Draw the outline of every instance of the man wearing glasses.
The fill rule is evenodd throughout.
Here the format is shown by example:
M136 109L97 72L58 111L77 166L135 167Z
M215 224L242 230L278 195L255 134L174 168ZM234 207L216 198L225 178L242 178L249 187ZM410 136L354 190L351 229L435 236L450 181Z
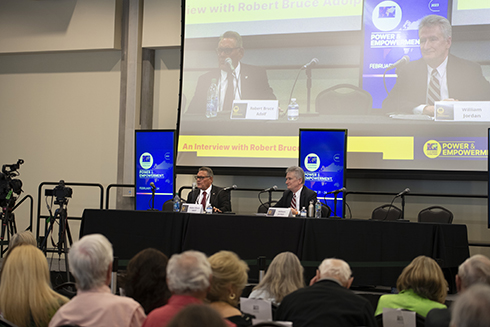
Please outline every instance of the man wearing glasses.
M197 189L189 192L187 199L187 203L192 203L201 204L203 207L203 211L207 208L210 203L213 208L213 212L223 213L224 212L230 212L231 210L230 191L224 191L223 188L213 185L213 172L211 168L207 167L201 167L195 177L197 186Z
M269 85L266 72L263 68L246 64L240 62L244 54L243 42L241 36L236 32L232 31L228 31L221 35L216 51L218 58L219 69L216 69L203 75L199 78L194 96L186 113L192 113L205 114L206 106L207 92L213 79L217 80L219 97L218 112L230 112L232 108L233 100L277 100L272 89Z

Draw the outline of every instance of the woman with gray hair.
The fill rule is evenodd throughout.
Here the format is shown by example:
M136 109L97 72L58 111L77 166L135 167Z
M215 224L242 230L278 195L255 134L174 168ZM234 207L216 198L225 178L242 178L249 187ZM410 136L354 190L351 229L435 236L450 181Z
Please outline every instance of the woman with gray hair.
M68 254L70 269L75 278L78 291L76 296L59 310L50 322L49 327L53 327L71 324L82 326L115 326L140 327L146 317L143 309L139 303L130 298L113 295L108 286L111 279L113 252L111 243L102 234L92 234L83 237L72 245Z

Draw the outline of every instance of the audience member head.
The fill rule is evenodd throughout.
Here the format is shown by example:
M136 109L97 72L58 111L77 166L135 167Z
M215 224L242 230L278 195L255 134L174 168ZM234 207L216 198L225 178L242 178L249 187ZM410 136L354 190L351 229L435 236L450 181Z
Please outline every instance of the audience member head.
M469 258L460 265L456 277L456 284L458 292L462 292L468 288L472 285L476 283L482 283L490 285L490 259L484 255L478 254Z
M340 284L346 288L350 288L353 280L352 272L348 263L343 260L339 259L329 258L331 259L325 259L320 265L317 271L317 280L326 279L332 279L337 280Z
M206 257L203 253L196 251L187 251L180 254L174 254L170 259L167 266L167 283L169 290L175 294L181 294L191 295L198 298L204 299L209 288L210 284L210 280L212 273L210 265Z
M283 252L275 256L268 268L263 280L253 289L266 289L274 298L276 303L280 303L285 296L300 288L305 287L303 274L304 270L299 260L295 254L291 252Z
M249 266L234 253L229 251L220 251L208 258L211 265L213 277L210 290L207 297L211 302L220 301L227 303L235 307L237 306L241 294L247 282L248 277L247 272Z
M70 265L70 269L74 276L79 290L88 290L97 288L108 284L110 280L113 260L113 251L112 246L106 237L100 234L92 234L83 237L72 245L68 254Z
M399 292L411 289L420 296L444 304L447 293L447 284L442 271L436 261L431 258L424 256L418 256L407 266L403 270L397 281L397 288Z
M486 284L480 284L476 283L469 287L465 292L458 296L457 300L455 302L451 307L452 315L450 326L453 327L486 327L490 326L490 286Z
M16 247L20 245L32 245L36 247L37 247L37 243L36 239L32 233L33 232L27 231L26 231L18 233L14 234L10 240L7 252L5 254L3 257L3 263L2 268L4 264L5 265L7 258L12 250Z
M11 321L20 327L31 326L31 318L37 326L47 326L51 317L62 304L66 303L68 299L53 291L50 286L50 276L47 261L42 251L31 245L22 244L17 246L11 250L8 261L6 261L4 266L0 286L0 309L5 319Z
M177 313L167 326L168 327L227 327L225 321L217 311L207 305L197 304L192 304L185 307Z
M286 183L288 190L289 190L295 193L296 192L301 188L303 187L305 180L305 174L302 168L297 166L291 166L287 168L286 173Z
M166 304L170 294L166 281L166 272L168 260L167 256L160 251L152 248L148 248L139 252L129 262L127 267L126 274L123 279L123 283L125 295L134 299L141 304L147 314L153 310Z

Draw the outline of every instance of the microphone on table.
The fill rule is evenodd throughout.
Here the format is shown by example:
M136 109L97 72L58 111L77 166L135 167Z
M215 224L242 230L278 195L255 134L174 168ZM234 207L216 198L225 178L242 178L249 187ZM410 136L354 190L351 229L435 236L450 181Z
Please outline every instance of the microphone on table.
M387 71L400 66L406 64L410 61L410 57L408 55L404 55L403 57L394 63L390 65L386 68L386 72Z
M261 193L269 192L274 191L278 189L277 185L274 185L274 186L267 188L261 191Z
M231 185L233 186L229 186L222 189L224 191L233 190L237 189L237 185Z
M305 64L302 68L303 69L311 68L313 66L319 63L319 60L317 58L313 58L309 63Z
M409 187L408 189L407 187L406 189L396 195L395 198L400 197L404 195L409 193L410 191Z
M336 190L325 193L326 195L329 194L337 194L341 192L345 192L346 190L346 189L344 186L343 188Z
M229 57L225 59L225 63L228 65L231 70L232 73L236 72L235 71L235 67L233 65L232 59Z

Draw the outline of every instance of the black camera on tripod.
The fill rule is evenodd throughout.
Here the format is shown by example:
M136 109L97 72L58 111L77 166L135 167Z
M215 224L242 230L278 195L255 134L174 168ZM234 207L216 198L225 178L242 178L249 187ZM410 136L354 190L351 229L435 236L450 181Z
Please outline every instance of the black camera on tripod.
M22 192L22 181L14 178L20 175L18 171L21 165L25 161L19 158L16 164L6 164L2 166L2 171L0 174L0 207L6 207L10 205L14 206L13 205L12 199L15 203L15 199L14 193L18 195Z
M64 180L60 180L59 184L53 189L51 190L45 190L45 196L53 196L57 199L53 203L57 205L68 203L68 199L66 198L71 198L72 196L72 190L70 187L66 187L65 184Z

